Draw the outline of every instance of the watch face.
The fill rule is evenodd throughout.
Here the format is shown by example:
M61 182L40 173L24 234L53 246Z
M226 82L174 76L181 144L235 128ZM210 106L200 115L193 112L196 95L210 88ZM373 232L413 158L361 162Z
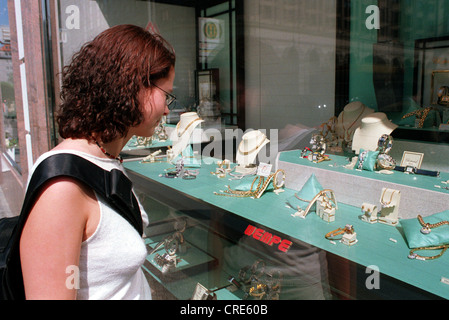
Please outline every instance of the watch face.
M394 169L394 168L396 165L396 163L394 159L390 156L386 154L379 154L378 157L377 161L379 166L383 169Z

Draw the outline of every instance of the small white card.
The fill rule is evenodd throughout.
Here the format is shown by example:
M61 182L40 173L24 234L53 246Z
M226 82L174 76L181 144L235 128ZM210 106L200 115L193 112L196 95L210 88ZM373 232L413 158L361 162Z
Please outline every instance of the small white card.
M420 169L423 159L424 155L425 154L416 152L404 151L403 156L401 162L401 166L405 167L409 166L415 168Z
M272 164L260 163L257 170L257 175L267 177L271 174Z

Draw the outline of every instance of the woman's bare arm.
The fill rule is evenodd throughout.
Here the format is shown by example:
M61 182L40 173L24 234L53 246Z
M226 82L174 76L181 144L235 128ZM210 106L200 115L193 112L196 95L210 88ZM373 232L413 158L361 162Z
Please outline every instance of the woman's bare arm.
M74 283L70 277L76 276L82 241L94 232L99 220L99 208L94 194L91 190L80 183L67 178L59 178L50 181L44 188L31 211L23 231L20 243L20 252L26 299L76 299L76 291L73 285Z

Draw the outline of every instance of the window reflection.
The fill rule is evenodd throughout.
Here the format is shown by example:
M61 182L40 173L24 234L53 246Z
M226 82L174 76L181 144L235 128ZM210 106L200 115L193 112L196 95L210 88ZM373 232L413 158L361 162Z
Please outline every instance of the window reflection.
M1 0L0 3L0 98L2 113L2 131L4 143L2 143L3 151L7 158L13 166L19 166L20 160L20 154L17 124L17 120L16 107L14 93L13 71L11 55L11 49L10 32L7 5L5 0Z

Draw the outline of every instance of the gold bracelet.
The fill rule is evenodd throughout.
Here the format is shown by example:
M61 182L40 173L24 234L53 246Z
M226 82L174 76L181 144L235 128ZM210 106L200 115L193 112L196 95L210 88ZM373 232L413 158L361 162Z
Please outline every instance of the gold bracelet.
M328 240L340 240L341 238L336 239L335 236L340 235L345 233L344 228L339 228L337 229L332 231L326 234L325 237Z
M354 234L354 229L352 225L347 224L344 228L339 228L330 232L325 235L325 238L329 240L340 240L341 238L336 239L335 236L343 234Z

